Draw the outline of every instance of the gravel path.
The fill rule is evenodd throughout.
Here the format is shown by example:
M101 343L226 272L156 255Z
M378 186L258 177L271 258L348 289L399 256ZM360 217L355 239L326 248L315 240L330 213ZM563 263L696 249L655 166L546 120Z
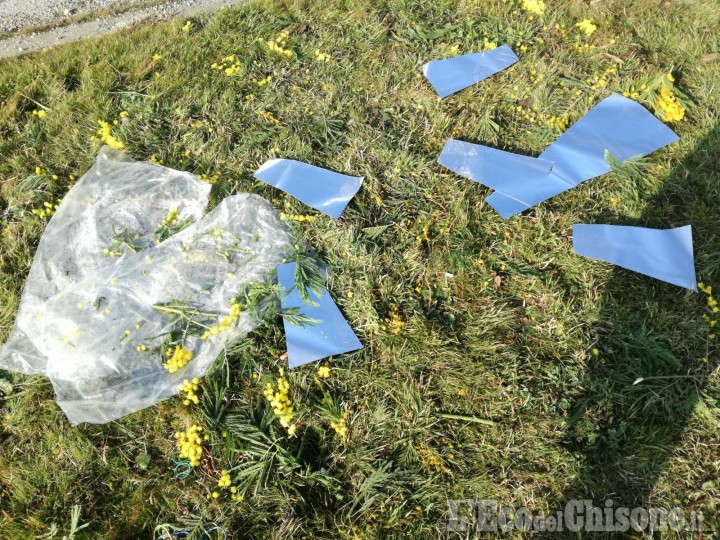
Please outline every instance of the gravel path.
M108 8L126 5L138 4L137 0L0 0L0 33L15 32L22 29L39 25L49 24L67 17L77 14L89 13Z
M134 9L119 14L96 18L85 22L61 26L46 31L12 35L0 41L0 59L37 51L60 44L103 35L134 24L192 15L202 12L247 2L247 0L168 0L160 4L150 7ZM16 32L42 24L61 24L65 18L76 15L91 14L109 8L121 6L137 5L139 0L0 0L0 32Z

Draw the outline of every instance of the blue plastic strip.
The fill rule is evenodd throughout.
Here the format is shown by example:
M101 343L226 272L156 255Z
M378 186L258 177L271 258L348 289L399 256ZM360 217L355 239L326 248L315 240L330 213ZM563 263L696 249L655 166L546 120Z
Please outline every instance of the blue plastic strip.
M553 162L552 171L545 180L540 182L530 179L508 191L492 194L485 200L499 213L506 218L576 186L582 182L609 172L610 168L605 159L606 149L621 161L637 155L643 156L678 140L678 136L644 107L632 100L618 94L614 94L600 102L572 126L538 157Z
M530 208L531 206L508 195L498 192L494 192L487 197L486 196L485 202L489 205L505 220Z
M311 306L304 303L295 282L295 274L296 262L279 265L277 271L279 284L288 292L282 299L282 309L298 308L302 314L310 318L319 320L319 323L302 327L293 324L288 321L284 321L290 369L334 355L356 350L363 348L361 343L326 290L319 296L308 290L311 299L318 303L318 306Z
M577 224L573 225L573 248L577 254L604 261L695 291L697 287L693 253L692 232L690 225L673 229L664 230L625 226Z
M267 161L254 173L254 177L267 183L285 192L317 210L337 219L360 188L363 181L362 177L349 176L301 162L287 159L272 159Z
M423 73L440 97L444 98L507 68L519 60L517 56L509 46L505 44L490 51L468 54L440 60L432 61L422 66Z
M520 195L512 195L506 192L495 191L484 200L491 206L505 219L507 219L540 203L558 194L570 189L574 186L568 184L566 180L556 174L551 170L549 174L543 179L534 184L525 183L522 188L515 191L516 194L520 191Z
M542 182L548 175L553 165L551 161L521 155L471 143L450 139L446 143L438 159L439 163L460 175L480 183L500 192L514 192L527 181Z

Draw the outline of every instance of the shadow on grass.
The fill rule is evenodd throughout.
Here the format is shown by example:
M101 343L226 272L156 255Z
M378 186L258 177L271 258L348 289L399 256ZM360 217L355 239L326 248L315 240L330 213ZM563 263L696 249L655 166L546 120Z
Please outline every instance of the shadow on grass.
M567 446L584 460L580 475L571 482L564 495L565 500L590 499L601 509L611 500L612 507L653 508L653 490L666 489L664 500L670 499L689 516L691 512L706 509L712 494L704 493L703 483L713 480L711 470L700 472L680 485L666 486L657 480L673 466L672 459L685 459L700 470L705 464L692 462L692 450L676 451L680 442L692 436L702 437L704 430L714 422L716 427L720 425L717 415L699 429L688 425L695 410L711 410L720 397L717 388L708 388L708 377L717 366L717 347L711 339L701 313L707 313L706 297L618 268L605 288L597 337L597 352L579 398L575 400L567 426ZM720 275L719 195L720 185L720 126L715 126L670 174L642 217L638 219L598 216L591 222L663 228L692 224L698 280L717 285ZM597 537L619 538L630 532L605 532ZM705 510L705 528L710 528L716 517Z

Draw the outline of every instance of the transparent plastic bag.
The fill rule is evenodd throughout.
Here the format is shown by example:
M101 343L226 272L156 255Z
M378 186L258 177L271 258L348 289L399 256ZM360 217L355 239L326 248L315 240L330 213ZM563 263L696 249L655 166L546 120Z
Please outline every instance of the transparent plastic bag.
M252 283L263 282L292 250L291 236L272 205L257 195L241 194L228 197L203 218L210 186L189 174L149 163L129 161L117 152L104 147L95 164L68 193L42 235L25 287L14 329L0 354L0 368L30 373L45 373L51 378L58 402L73 426L81 422L104 423L143 408L177 393L183 380L202 376L225 346L250 332L260 322L250 312L241 312L227 329L204 338L183 328L183 310L192 310L193 328L213 327L230 313L232 297ZM192 352L192 360L172 374L163 366L171 332L175 343L179 332L183 347ZM156 233L170 211L177 208L176 224L190 218L193 223L159 243Z

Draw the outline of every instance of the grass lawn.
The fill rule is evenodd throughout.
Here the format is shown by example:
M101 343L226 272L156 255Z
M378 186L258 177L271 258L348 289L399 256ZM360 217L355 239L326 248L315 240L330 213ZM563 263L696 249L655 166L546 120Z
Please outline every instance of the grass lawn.
M233 192L254 192L272 201L286 214L318 216L290 224L333 272L328 287L366 348L287 372L298 431L292 438L275 417L262 392L286 364L281 320L262 326L224 356L202 386L201 404L187 408L178 397L112 423L70 428L45 377L0 373L0 539L68 536L73 508L88 525L73 538L152 538L156 526L167 523L199 533L203 527L223 526L231 538L403 538L466 537L447 532L448 499L497 499L499 504L555 513L570 499L612 500L615 506L657 506L704 512L706 529L720 529L716 508L720 503L720 358L709 297L573 254L572 223L605 223L668 228L692 223L698 280L720 289L720 132L718 114L720 11L712 0L549 1L543 14L531 14L519 2L447 0L429 2L328 0L258 2L195 19L135 29L0 64L0 342L9 334L35 248L48 218L42 216L91 165L102 143L93 140L102 119L131 156L203 175L212 182L215 201ZM444 142L451 137L536 156L597 102L614 92L637 93L636 99L654 111L654 84L670 73L691 102L683 120L670 124L681 140L635 164L584 184L505 222L483 200L489 191L435 163ZM287 157L366 178L362 190L337 222L251 177L256 168L269 157ZM440 102L419 69L426 61L483 49L508 42L522 59L515 66ZM176 477L175 433L201 424L209 435L208 458L185 479ZM225 468L243 499L235 500L216 482ZM266 44L286 29L288 56L272 52ZM575 23L591 18L598 27L589 37ZM347 438L332 428L346 419ZM330 366L330 377L318 377L318 366ZM239 65L228 74L212 64Z

